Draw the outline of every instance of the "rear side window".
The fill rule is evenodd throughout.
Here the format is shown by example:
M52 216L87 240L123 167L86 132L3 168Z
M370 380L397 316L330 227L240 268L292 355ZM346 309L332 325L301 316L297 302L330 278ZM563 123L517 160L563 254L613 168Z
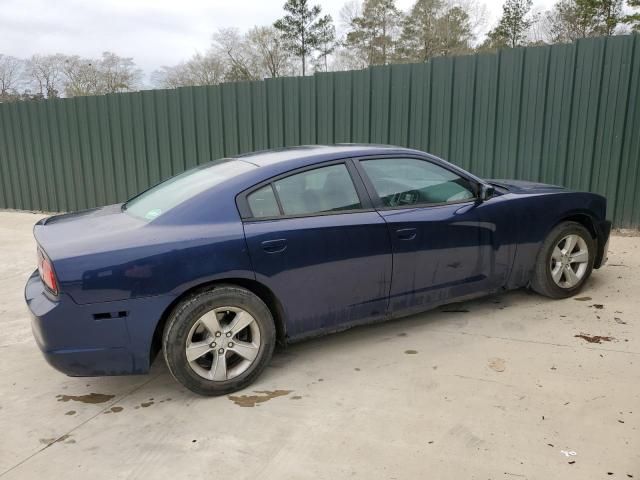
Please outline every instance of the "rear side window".
M468 180L445 168L425 160L410 158L387 158L383 159L367 160L360 162L381 200L386 207L395 207L408 205L431 204L438 204L468 200L475 197L473 186Z
M123 210L129 214L147 221L151 221L184 202L212 187L240 174L255 168L252 164L242 161L225 159L208 163L182 173L165 181L124 203Z
M247 200L253 216L259 218L279 216L280 212L274 192L271 184L270 184L250 194L247 198Z
M361 208L359 198L347 168L344 164L337 164L304 172L273 182L285 215L302 215L326 212L345 211Z
M353 210L362 208L357 192L347 168L343 163L301 172L276 181L253 192L247 196L247 202L254 218L261 218L278 216L309 215L327 212L336 212Z

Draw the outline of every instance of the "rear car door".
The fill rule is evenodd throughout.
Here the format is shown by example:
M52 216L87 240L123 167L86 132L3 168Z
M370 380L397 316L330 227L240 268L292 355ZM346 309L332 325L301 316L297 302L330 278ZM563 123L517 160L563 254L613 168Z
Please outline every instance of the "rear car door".
M288 337L299 337L336 329L386 316L391 278L391 246L385 222L372 206L362 182L351 160L328 163L294 171L259 185L240 196L238 200L243 219L245 235L256 279L271 289L285 310Z
M504 285L510 269L515 247L510 241L513 224L504 213L504 202L479 202L476 196L478 186L470 178L440 162L426 158L395 158L360 159L357 165L373 201L388 225L393 251L393 272L390 296L390 312L395 315L424 310L449 301L495 290Z

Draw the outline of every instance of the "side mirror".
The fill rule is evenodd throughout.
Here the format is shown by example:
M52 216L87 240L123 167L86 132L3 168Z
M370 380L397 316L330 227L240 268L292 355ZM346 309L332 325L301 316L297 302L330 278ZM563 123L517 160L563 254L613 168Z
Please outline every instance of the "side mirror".
M481 184L480 187L479 200L482 202L486 201L493 197L494 193L495 193L495 189L496 188L491 185L487 184Z

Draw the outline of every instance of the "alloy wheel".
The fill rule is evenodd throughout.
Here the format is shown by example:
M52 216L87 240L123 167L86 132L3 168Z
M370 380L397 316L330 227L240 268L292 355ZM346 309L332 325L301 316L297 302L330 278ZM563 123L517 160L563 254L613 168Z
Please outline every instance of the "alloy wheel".
M254 317L246 311L237 307L220 307L209 311L200 317L192 326L187 337L185 348L187 361L192 370L204 379L215 381L224 381L233 379L246 371L257 357L261 343L259 326Z
M580 236L576 234L571 234L564 237L557 243L552 252L550 263L551 275L556 285L566 289L574 287L579 284L588 269L589 253L587 245L584 239Z

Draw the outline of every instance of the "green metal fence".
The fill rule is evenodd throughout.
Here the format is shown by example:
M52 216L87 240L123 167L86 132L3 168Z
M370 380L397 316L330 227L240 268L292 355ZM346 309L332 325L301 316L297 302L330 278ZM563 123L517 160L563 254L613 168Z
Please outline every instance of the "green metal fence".
M182 170L216 158L249 151L299 144L365 142L410 146L439 155L485 178L516 178L548 182L605 194L609 201L609 215L619 227L640 225L640 35L581 40L575 44L500 50L497 54L437 58L427 63L378 67L360 71L330 73L262 81L22 103L0 104L0 208L57 211L69 211L118 202Z

